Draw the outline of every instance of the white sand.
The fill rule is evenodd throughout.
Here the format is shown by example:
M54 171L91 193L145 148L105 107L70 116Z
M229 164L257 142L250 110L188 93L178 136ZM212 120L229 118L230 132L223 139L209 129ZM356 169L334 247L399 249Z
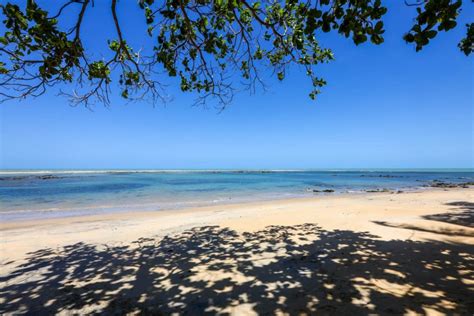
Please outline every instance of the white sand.
M126 213L22 222L9 222L0 224L2 271L2 300L10 300L3 311L9 313L12 309L30 311L41 306L57 313L102 311L139 312L145 308L166 313L171 312L251 314L293 314L314 312L364 314L368 312L385 313L473 313L474 281L474 227L451 215L467 210L455 202L474 202L474 188L445 190L440 189L398 194L383 193L325 196L311 198L195 208L182 210L135 213ZM103 250L94 257L99 265L90 268L88 277L64 272L61 276L46 272L56 267L51 260L36 266L32 258L61 258L67 262L72 256L65 246L75 244L78 249L85 245ZM115 280L122 287L98 286L97 295L81 301L86 295L92 295L89 287L103 277L97 268L106 264L104 255L125 246L129 262L118 261L109 265L119 270L129 265L130 270ZM137 251L142 254L144 247L163 250L168 240L165 235L174 240L173 247L187 246L186 251L160 255L160 260L136 261ZM62 281L53 284L59 292L45 302L43 285L56 277ZM56 298L61 297L66 283L78 295L73 303ZM329 265L324 259L308 259L320 248L335 256ZM170 271L183 271L184 261L190 274L174 280ZM147 277L136 283L143 264L147 264ZM217 252L199 252L210 244ZM450 213L447 217L422 217L428 215ZM192 227L219 226L188 232ZM293 226L285 228L265 229L271 225ZM288 265L300 255L299 264ZM456 264L447 261L455 253ZM48 255L36 252L41 249L48 249ZM276 270L294 279L280 277ZM348 270L345 259L350 259L352 264ZM231 252L224 257L218 256L219 252ZM73 262L82 269L87 259L82 263ZM25 272L21 264L32 265ZM439 283L430 286L430 277ZM425 268L427 275L415 272ZM199 242L191 245L192 238L198 238ZM326 246L320 242L329 239ZM322 288L310 287L314 283ZM196 253L195 261L190 253ZM353 264L365 262L363 266Z

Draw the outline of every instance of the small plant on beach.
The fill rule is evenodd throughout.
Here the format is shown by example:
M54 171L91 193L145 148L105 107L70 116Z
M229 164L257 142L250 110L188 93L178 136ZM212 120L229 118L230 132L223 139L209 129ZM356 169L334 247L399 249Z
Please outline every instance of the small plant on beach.
M327 81L318 76L317 65L331 61L334 57L332 51L320 43L320 33L335 32L351 39L357 45L368 42L378 45L384 42L384 17L387 11L381 0L316 0L312 1L292 0L161 0L142 0L136 1L143 14L143 31L146 35L138 47L132 47L133 38L122 24L134 11L119 11L126 1L108 0L65 0L52 2L28 0L24 1L6 1L0 7L3 17L3 30L0 34L0 101L38 96L55 86L75 104L90 105L96 101L109 106L112 87L125 99L133 100L166 101L164 77L176 77L182 92L195 92L198 96L197 103L203 104L210 98L216 98L220 107L228 105L237 90L264 87L263 74L272 73L279 80L284 80L290 67L297 65L303 67L312 85L309 97L314 100ZM414 24L404 36L405 41L413 45L418 52L440 33L457 27L457 18L462 6L462 0L414 0L406 6L416 8L417 14ZM113 34L107 34L106 45L100 49L85 44L84 24L93 24L98 34L106 23L112 26ZM467 55L472 54L474 38L474 23L467 25L467 35L459 44L460 50ZM92 9L101 10L104 2L108 2L104 20L96 21L87 18ZM74 84L73 92L65 92L64 87Z

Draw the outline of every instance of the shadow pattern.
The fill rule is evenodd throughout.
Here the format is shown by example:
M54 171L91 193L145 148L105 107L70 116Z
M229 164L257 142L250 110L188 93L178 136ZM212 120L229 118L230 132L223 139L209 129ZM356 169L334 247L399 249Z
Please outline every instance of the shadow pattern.
M437 226L427 225L417 225L402 223L395 223L384 221L372 221L373 223L387 227L405 229L416 231L432 233L450 236L474 237L474 213L474 203L463 201L447 203L446 205L455 207L449 212L421 216L422 219L457 225L454 227L435 225Z
M453 224L474 228L474 203L465 201L459 201L455 202L448 203L445 205L454 206L454 211L445 213L424 216L425 219L438 221Z
M405 229L415 231L431 233L457 237L461 236L466 237L474 237L474 231L466 229L461 228L441 227L427 227L419 225L415 225L402 223L396 223L384 221L373 221L371 222L382 226L394 228Z
M145 315L168 315L174 313L186 315L219 314L246 314L252 312L264 315L282 313L291 314L342 314L347 315L419 313L426 314L428 309L443 313L472 315L474 311L474 250L472 245L393 240L384 241L368 233L339 230L329 231L312 224L293 226L271 226L262 231L241 234L229 229L213 226L199 227L171 236L139 239L131 245L95 245L79 243L57 249L43 249L29 254L26 261L9 263L9 274L1 276L1 302L0 313L10 313L42 315L60 313L101 314L135 313Z

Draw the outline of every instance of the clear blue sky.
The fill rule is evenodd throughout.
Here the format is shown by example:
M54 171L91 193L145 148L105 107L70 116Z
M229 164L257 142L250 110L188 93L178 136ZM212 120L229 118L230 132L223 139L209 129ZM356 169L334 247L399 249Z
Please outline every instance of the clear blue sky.
M409 27L415 12L400 0L391 6L385 21L387 32L382 46L367 44L356 47L350 41L338 36L324 36L320 43L333 49L337 60L320 68L320 74L329 82L316 103L307 97L310 87L309 82L302 72L294 68L284 82L269 81L270 90L252 95L240 93L225 111L219 114L214 110L191 107L194 96L180 94L177 89L169 87L174 100L166 106L153 107L145 103L126 104L119 98L113 99L113 105L107 109L97 105L93 112L87 109L70 107L65 99L51 93L36 99L1 104L0 168L255 168L372 168L474 167L473 111L473 57L466 58L455 46L466 30L461 26L449 33L443 33L420 53L415 53L414 48L404 43L402 36ZM122 11L137 12L137 17L126 21L129 36L137 39L141 25L134 1L121 1ZM107 30L91 24L84 28L87 44L93 46ZM460 21L462 26L474 15L474 5L467 0ZM88 21L110 19L97 4Z

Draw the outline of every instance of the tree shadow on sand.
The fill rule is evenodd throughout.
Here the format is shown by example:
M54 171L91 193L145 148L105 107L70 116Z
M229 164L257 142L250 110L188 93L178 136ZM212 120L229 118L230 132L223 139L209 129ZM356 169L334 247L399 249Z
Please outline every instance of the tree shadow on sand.
M371 234L340 230L328 231L311 224L292 226L271 226L262 231L241 234L229 229L212 226L195 228L169 237L140 239L131 246L92 245L80 243L57 249L45 249L30 253L25 263L13 263L9 274L1 278L1 313L25 312L37 315L64 312L119 314L130 312L142 314L166 314L175 313L192 315L211 314L245 314L251 312L266 315L280 312L291 314L341 314L354 315L371 313L386 314L400 314L410 312L425 314L426 308L443 313L474 314L474 250L472 245L392 240L384 241Z
M474 228L474 203L471 202L461 201L453 202L445 204L451 206L455 206L452 212L449 212L438 214L424 216L425 219L432 220L464 226Z
M412 230L445 235L450 236L455 236L474 237L474 212L474 202L458 201L456 202L447 203L448 206L454 206L450 212L441 213L422 216L421 218L426 220L456 225L457 226L449 226L429 225L430 222L426 222L422 225L401 223L395 223L383 221L373 221L373 223L387 227L407 229Z

